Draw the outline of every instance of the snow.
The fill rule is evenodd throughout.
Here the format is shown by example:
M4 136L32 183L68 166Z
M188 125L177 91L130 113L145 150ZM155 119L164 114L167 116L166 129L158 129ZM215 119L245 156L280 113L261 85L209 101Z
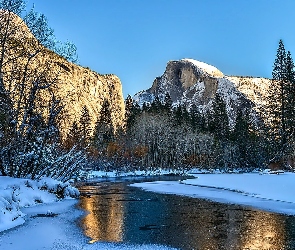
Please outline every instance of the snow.
M137 170L128 172L110 171L98 171L92 170L83 174L85 176L86 174L86 179L101 178L107 178L124 177L128 177L151 176L170 175L176 175L183 174L183 171L174 170L170 169L171 170L160 169L156 169L158 170Z
M207 64L203 62L192 59L188 59L186 58L181 60L181 61L185 61L189 62L193 64L197 67L199 68L208 74L213 77L220 78L221 78L225 75L222 72L215 67L211 65Z
M99 249L110 250L120 250L137 249L150 250L155 249L164 250L173 249L168 247L159 245L135 245L124 243L115 243L97 242L93 244L89 244L89 238L83 235L82 230L78 228L76 221L85 213L76 208L77 203L77 199L68 199L71 197L77 197L79 193L77 189L70 186L69 183L62 183L49 178L44 178L39 181L35 181L27 179L22 179L0 176L0 249L15 250L31 250L44 249L57 250L70 249L76 250L80 249L89 250ZM60 196L67 198L62 200Z
M24 210L28 217L25 224L19 227L0 233L0 249L13 250L37 250L41 249L46 250L82 250L92 250L96 249L111 250L127 250L131 249L156 250L168 250L173 248L157 245L134 245L122 243L115 243L97 242L93 244L89 244L89 239L83 235L81 230L77 226L76 222L83 212L74 207L78 201L73 199L63 200L63 201L26 208ZM49 210L58 216L50 217L38 216L38 214L46 214Z
M138 103L140 107L142 107L144 103L152 103L154 101L155 97L154 95L145 91L141 91L137 93L133 96L132 100L133 99L136 103Z
M43 203L50 203L55 202L62 198L79 197L79 191L68 183L64 183L54 180L50 178L44 178L38 181L26 179L15 178L0 176L0 232L6 230L24 223L25 222L24 218L25 214L21 210L21 208L32 206ZM58 195L63 196L58 198Z
M263 210L286 214L295 215L295 197L293 194L295 187L295 173L269 174L250 173L248 174L195 174L196 179L189 179L179 182L160 181L156 182L131 184L132 186L139 187L149 191L182 195L198 198L204 198L219 202L237 204L249 206Z

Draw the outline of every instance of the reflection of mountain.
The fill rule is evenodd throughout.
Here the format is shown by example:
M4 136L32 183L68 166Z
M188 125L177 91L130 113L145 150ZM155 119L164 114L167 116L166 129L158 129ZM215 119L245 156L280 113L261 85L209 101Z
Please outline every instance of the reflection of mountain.
M276 250L285 249L286 236L285 227L285 220L282 221L282 216L280 215L262 212L260 211L256 211L250 215L252 216L245 220L245 229L242 233L243 237L242 238L242 249L269 249Z
M82 197L80 203L80 207L90 212L82 219L81 223L82 223L85 235L93 239L89 242L101 241L118 242L123 241L124 212L124 207L121 201L125 196L121 194L112 194L112 200L106 195L95 195L90 198Z

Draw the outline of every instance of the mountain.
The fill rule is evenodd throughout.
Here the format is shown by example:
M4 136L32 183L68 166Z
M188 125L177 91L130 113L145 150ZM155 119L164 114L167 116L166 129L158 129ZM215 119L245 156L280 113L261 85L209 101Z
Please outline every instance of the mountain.
M59 120L59 128L64 136L74 121L79 121L82 109L85 105L88 108L91 119L91 125L93 129L103 103L106 99L110 104L112 120L114 127L122 125L124 121L125 111L121 80L116 75L110 74L103 75L81 66L75 64L68 61L63 57L43 46L40 42L32 33L23 20L16 15L8 11L0 10L0 34L1 38L7 35L6 42L1 49L5 52L3 71L4 87L15 104L24 107L29 100L29 96L30 86L39 81L51 87L46 90L39 89L38 94L38 107L44 107L50 103L52 97L60 101L59 105L63 106L62 115ZM46 112L45 107L42 111L46 118ZM6 27L8 27L8 32L4 32Z
M159 96L163 100L166 93L170 94L174 106L181 104L185 105L189 109L193 103L197 105L199 111L206 114L210 109L217 92L225 102L230 122L230 126L234 124L235 118L238 110L249 110L253 117L256 117L258 109L264 104L267 91L270 83L270 79L260 78L245 77L225 76L220 70L215 67L199 61L191 59L183 59L176 61L169 61L162 76L156 78L153 83L151 88L140 92L134 95L133 99L141 105L145 102L150 103L154 100L155 96Z
M61 99L64 106L64 122L62 126L63 130L67 130L74 120L79 121L81 115L81 111L84 105L88 108L91 119L92 128L94 127L104 100L108 100L110 104L111 110L112 122L115 127L122 125L124 121L125 111L125 107L122 89L122 85L120 80L115 74L100 74L89 69L69 62L53 53L50 53L46 56L51 57L53 70L59 69L58 79L55 90L57 96Z

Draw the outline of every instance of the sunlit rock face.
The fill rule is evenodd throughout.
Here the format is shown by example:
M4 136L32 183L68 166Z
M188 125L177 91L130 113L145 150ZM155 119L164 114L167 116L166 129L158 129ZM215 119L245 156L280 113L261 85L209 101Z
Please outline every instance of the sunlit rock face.
M258 106L262 106L266 104L266 100L265 97L267 96L268 92L271 82L271 80L266 78L254 77L233 76L226 76L226 77L229 81L233 82L237 89L242 93L249 99Z
M147 90L137 93L133 98L141 105L145 102L149 103L153 101L156 95L163 99L166 93L169 93L174 105L183 104L189 109L192 104L196 104L200 112L205 113L211 109L213 101L217 92L226 103L227 111L229 116L230 124L233 125L238 110L249 110L253 117L257 117L257 110L261 105L265 104L265 99L271 80L263 78L239 77L225 76L220 70L215 67L193 59L184 59L176 61L168 61L166 69L162 76L155 79L151 88Z
M214 76L224 76L219 70L214 67L201 62L196 61L191 59L185 59L178 61L169 61L167 65L166 69L164 73L161 77L157 77L154 81L152 87L145 92L155 95L165 95L168 91L173 101L178 101L184 95L192 96L198 92L205 90L207 97L212 97L211 93L216 92L217 88L217 81ZM138 96L139 100L142 97Z
M122 85L120 80L117 76L112 74L104 75L99 74L91 70L68 62L62 58L52 54L54 58L52 67L59 68L60 73L58 75L58 83L55 89L56 93L64 103L64 115L65 119L62 127L66 132L74 120L79 121L81 115L81 111L84 105L88 108L90 116L92 119L92 127L94 127L96 121L99 116L99 113L104 100L108 100L110 104L113 124L116 127L122 125L124 120L124 110L125 112L124 100L122 90Z
M79 121L83 105L88 108L91 119L91 125L93 129L102 105L105 99L110 103L112 120L114 127L122 125L124 121L124 114L125 108L121 80L115 75L111 74L103 75L95 72L88 68L83 67L70 62L52 51L42 46L32 34L21 18L11 13L8 15L7 11L0 10L0 24L1 28L10 18L9 29L12 34L9 39L16 43L20 43L21 46L16 46L12 49L8 51L10 58L17 58L10 61L7 59L5 66L5 88L10 94L11 100L19 100L19 92L20 80L23 76L27 65L26 76L23 84L29 88L34 81L41 79L50 85L50 91L39 91L37 101L45 105L49 105L52 96L61 101L59 105L63 106L61 115L58 120L58 125L61 131L62 136L64 136L74 121ZM18 58L12 55L19 55L21 51L22 56ZM46 119L46 111L42 111ZM0 37L4 33L0 31ZM35 53L37 55L29 59Z

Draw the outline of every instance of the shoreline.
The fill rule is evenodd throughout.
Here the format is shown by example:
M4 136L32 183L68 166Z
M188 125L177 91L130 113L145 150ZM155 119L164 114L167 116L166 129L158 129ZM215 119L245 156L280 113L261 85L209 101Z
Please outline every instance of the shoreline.
M136 245L124 242L115 243L113 242L97 242L90 244L90 238L83 234L83 229L79 225L79 220L88 213L88 212L78 207L79 199L65 199L54 202L40 204L28 207L21 208L21 212L26 214L23 218L25 219L23 224L0 232L0 249L15 250L37 250L41 249L46 250L94 250L98 249L111 250L169 250L174 248L158 245L144 245L136 244Z
M196 179L188 179L183 181L173 182L159 181L148 183L137 183L130 185L148 191L161 193L178 195L210 200L221 203L240 205L269 212L295 216L295 198L292 191L295 189L295 173L287 173L276 175L261 175L252 173L250 174L195 174Z
M74 199L67 199L61 201L24 208L21 210L26 214L25 221L22 225L0 232L0 248L5 249L75 249L76 244L79 246L87 244L87 238L78 226L78 220L86 213L77 207L78 200ZM55 215L53 216L45 216L49 212ZM74 246L69 242L75 242Z

